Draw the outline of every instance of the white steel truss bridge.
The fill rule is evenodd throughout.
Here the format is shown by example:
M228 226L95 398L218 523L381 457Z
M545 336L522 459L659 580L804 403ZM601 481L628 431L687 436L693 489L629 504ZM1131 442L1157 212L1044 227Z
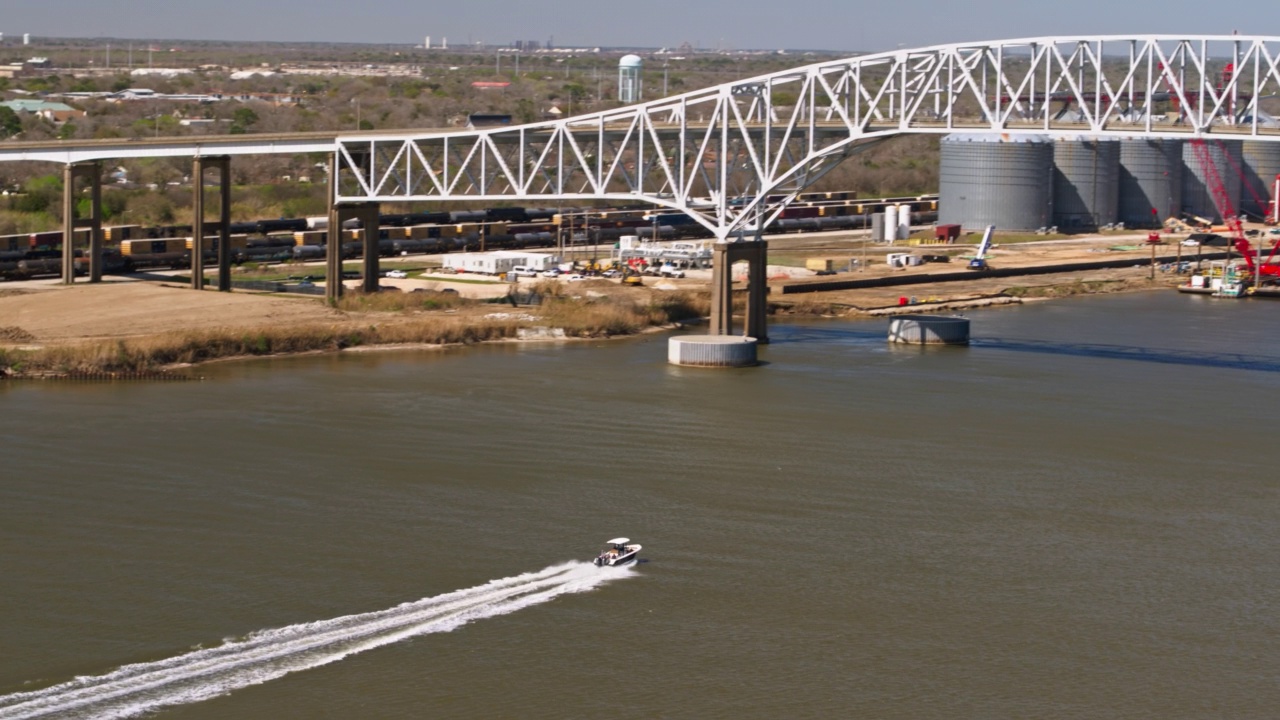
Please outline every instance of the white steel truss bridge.
M879 140L904 133L989 133L1187 138L1215 136L1280 140L1280 125L1266 111L1280 112L1280 37L1228 36L1048 37L946 45L873 54L815 64L613 110L542 123L459 132L337 137L335 202L348 203L448 200L503 201L641 200L689 214L725 241L767 225L794 196L845 158Z

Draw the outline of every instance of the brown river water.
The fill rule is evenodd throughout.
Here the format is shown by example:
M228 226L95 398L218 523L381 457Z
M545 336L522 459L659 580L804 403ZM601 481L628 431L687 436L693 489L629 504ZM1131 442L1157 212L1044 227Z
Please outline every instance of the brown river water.
M1280 507L1275 404L1280 385L1280 304L1150 294L1076 299L974 313L970 348L888 347L885 320L776 323L760 368L708 372L667 366L665 335L613 341L311 357L209 365L203 383L0 384L0 718L170 718L1273 718L1280 706ZM645 545L637 567L597 569L585 562L619 534Z

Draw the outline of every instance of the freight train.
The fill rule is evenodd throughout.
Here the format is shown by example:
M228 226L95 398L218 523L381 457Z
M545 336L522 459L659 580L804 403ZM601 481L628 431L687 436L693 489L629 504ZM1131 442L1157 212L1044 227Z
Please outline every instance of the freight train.
M573 245L613 243L628 234L644 239L675 240L711 238L711 234L687 213L644 206L617 208L573 208L561 209L505 207L463 211L380 214L378 252L383 257L463 251L557 247L562 238ZM808 193L793 201L766 230L770 233L797 233L868 228L872 214L889 205L909 205L913 225L936 221L937 195L903 198L857 199L854 193ZM232 263L317 260L325 257L329 233L327 217L287 218L231 223L229 247ZM185 269L191 266L193 228L189 225L151 226L104 226L104 272L125 273L147 268ZM0 279L20 279L61 273L61 230L0 237ZM343 259L359 258L363 252L363 229L360 220L348 220L340 230ZM205 263L216 263L220 238L218 223L206 223ZM76 229L74 239L77 246L88 247L88 229ZM84 250L76 249L77 273L88 269Z

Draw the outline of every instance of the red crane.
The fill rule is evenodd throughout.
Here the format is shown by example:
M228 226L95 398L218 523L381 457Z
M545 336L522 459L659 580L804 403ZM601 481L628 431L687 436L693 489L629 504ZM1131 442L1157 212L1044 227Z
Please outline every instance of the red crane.
M1260 264L1254 262L1258 254L1253 248L1243 229L1243 223L1237 214L1204 139L1196 137L1189 140L1203 173L1215 206L1228 228L1235 247L1242 255L1251 274L1263 276L1280 278L1280 263L1273 262L1277 253L1280 249L1280 238L1274 244L1266 261ZM1224 146L1223 152L1229 157Z

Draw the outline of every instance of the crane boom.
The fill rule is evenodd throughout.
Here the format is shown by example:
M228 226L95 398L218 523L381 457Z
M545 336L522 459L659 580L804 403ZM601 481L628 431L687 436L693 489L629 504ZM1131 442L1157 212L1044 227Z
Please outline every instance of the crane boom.
M969 269L978 270L983 270L987 269L987 264L985 258L986 253L990 247L995 225L988 225L985 230L981 243L975 256L969 263Z

